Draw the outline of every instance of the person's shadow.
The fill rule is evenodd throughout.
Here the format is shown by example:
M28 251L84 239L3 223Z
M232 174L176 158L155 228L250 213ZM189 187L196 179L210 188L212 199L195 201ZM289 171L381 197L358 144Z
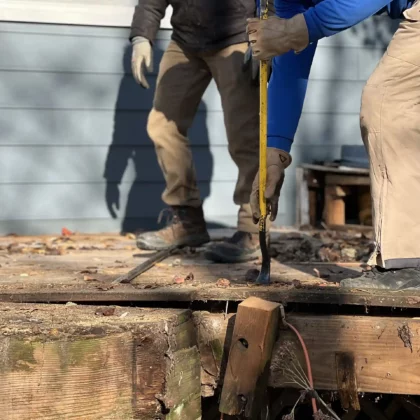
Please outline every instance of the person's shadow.
M142 89L134 80L131 71L131 57L132 49L130 45L126 47L123 59L124 75L121 81L115 106L113 138L109 148L105 166L104 177L106 181L105 201L110 215L115 219L121 218L121 232L136 232L144 230L152 230L158 227L157 221L159 213L165 206L160 198L165 186L164 179L159 166L153 144L146 132L146 126L148 114L152 107L153 96L156 79L156 73L167 41L157 41L154 48L154 74L146 74L150 86L149 90ZM197 145L192 147L200 192L203 200L209 196L213 167L213 158L209 148L209 142L206 124L206 108L202 100L193 125L188 134L191 143ZM127 203L125 209L121 207L123 197L127 197ZM134 167L134 174L130 176L131 168Z

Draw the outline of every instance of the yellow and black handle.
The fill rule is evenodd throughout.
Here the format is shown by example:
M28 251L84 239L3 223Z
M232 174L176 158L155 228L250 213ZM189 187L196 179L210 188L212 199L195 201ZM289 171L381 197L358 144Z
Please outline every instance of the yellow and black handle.
M256 281L257 284L270 284L270 256L267 241L266 229L267 213L267 206L265 196L267 173L267 91L269 62L261 60L260 63L260 107L259 132L259 141L260 145L259 152L259 203L260 209L259 232L259 239L262 255L262 264L260 273ZM260 4L260 19L268 19L268 0L266 0L264 7Z

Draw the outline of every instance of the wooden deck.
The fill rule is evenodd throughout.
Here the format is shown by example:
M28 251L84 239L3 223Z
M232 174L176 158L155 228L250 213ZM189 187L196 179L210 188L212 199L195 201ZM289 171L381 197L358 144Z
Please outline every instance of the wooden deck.
M420 292L368 292L359 290L343 291L338 286L341 279L359 274L363 268L361 263L283 262L272 260L272 284L268 287L254 285L249 270L259 270L259 262L231 265L210 263L204 259L201 251L176 255L162 262L136 279L132 285L111 285L112 280L144 261L153 253L139 251L135 246L134 238L115 235L76 235L69 237L0 237L0 301L13 302L133 302L168 301L186 302L195 301L241 301L251 295L285 303L307 303L420 308Z
M297 328L308 346L316 389L342 392L344 379L340 375L343 356L354 360L348 370L354 379L354 392L420 395L420 320L420 292L369 292L358 290L344 291L339 288L340 279L359 275L363 267L360 262L315 262L308 243L301 239L301 253L291 246L295 233L272 232L285 238L276 241L272 248L289 250L272 260L272 284L267 287L254 285L251 274L259 269L259 262L231 265L212 264L204 259L202 251L180 253L162 262L136 279L133 284L111 285L114 279L130 270L154 253L138 251L133 237L114 235L76 235L68 237L0 237L0 372L1 386L0 408L7 419L14 419L16 414L36 419L55 418L63 413L78 412L85 419L156 419L179 420L198 417L201 408L199 388L203 397L212 397L222 385L236 317L234 304L225 314L225 306L213 302L241 301L252 295L285 304L308 303L317 305L286 305L286 320ZM280 325L271 364L269 385L274 388L291 387L291 379L287 373L291 358L294 364L304 366L302 349L293 332ZM342 256L356 254L350 251L356 242L349 237L346 243L338 238ZM326 250L329 258L337 259L332 246ZM87 303L91 305L57 305L44 303ZM304 261L304 255L312 255L312 261ZM190 302L209 302L194 306ZM378 311L372 307L389 307Z

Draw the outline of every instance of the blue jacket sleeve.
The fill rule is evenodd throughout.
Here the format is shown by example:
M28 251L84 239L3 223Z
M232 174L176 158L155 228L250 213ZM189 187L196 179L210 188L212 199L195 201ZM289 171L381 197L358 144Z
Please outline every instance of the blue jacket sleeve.
M314 42L326 37L330 36L349 28L372 16L385 7L389 5L390 0L324 0L319 2L313 7L308 9L304 14L308 29L310 42Z
M273 147L290 152L302 111L307 88L310 71L316 48L316 42L310 45L298 55L292 51L281 56L274 57L272 61L272 71L268 87L268 116L267 139L268 147ZM304 13L313 3L309 0L275 0L274 3L276 11L276 15L283 18L290 18L299 13Z

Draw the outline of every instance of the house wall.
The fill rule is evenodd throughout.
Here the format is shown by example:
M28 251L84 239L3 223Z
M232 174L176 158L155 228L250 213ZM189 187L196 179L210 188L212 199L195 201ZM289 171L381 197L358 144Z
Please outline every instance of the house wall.
M164 186L153 148L145 130L147 115L151 105L158 64L170 37L170 30L160 30L155 47L155 72L147 77L153 88L145 90L136 85L130 74L130 49L127 39L129 29L21 23L0 22L0 234L14 233L25 234L57 233L64 226L72 230L88 232L115 231L155 226L158 213L163 207L160 196ZM361 144L358 123L360 96L365 81L381 56L394 30L386 18L379 17L366 22L333 38L322 41L316 54L303 116L293 149L294 167L301 162L339 158L342 144ZM190 135L207 221L212 224L235 225L237 210L231 199L237 171L228 154L220 98L213 82L204 95ZM295 182L293 166L288 172L281 200L278 224L292 225L295 218ZM111 182L106 182L103 176L107 158L112 175ZM119 191L120 209L112 209Z

